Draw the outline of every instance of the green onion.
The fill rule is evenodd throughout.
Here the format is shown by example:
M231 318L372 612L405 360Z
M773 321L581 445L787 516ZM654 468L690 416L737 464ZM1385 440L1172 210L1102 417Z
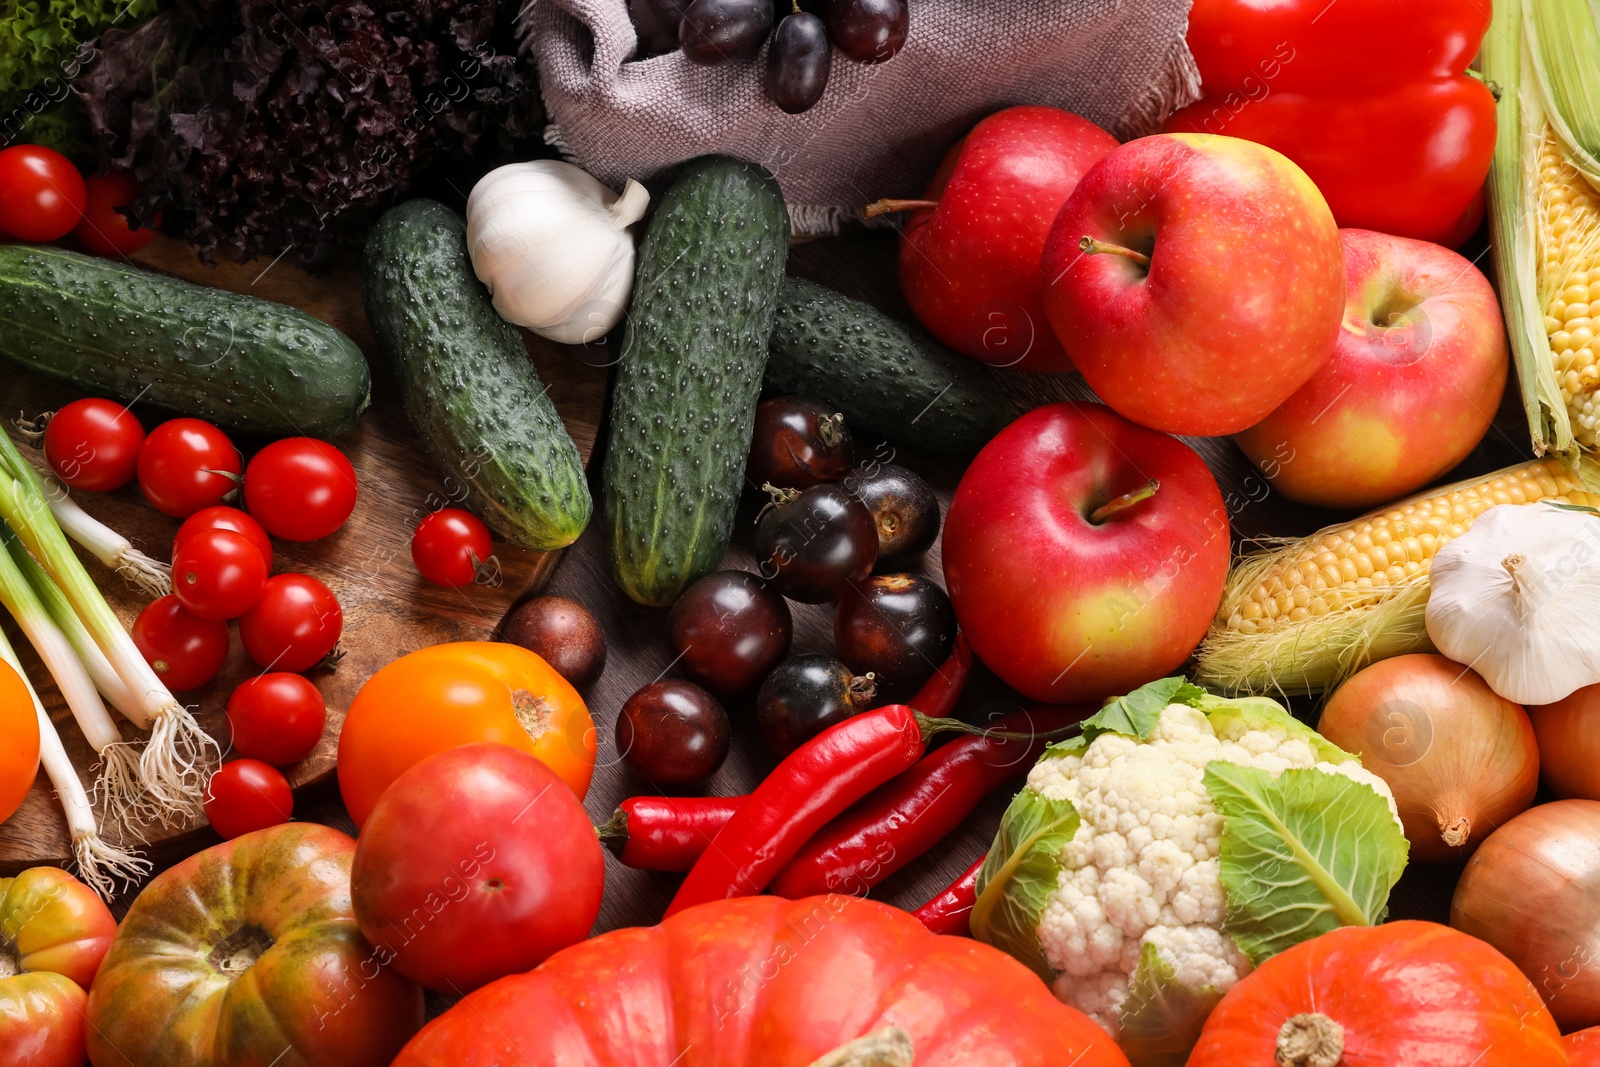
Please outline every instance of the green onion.
M80 879L109 901L119 882L128 887L150 871L150 863L136 854L109 844L101 836L89 798L62 744L55 727L4 634L0 631L0 658L16 670L27 688L34 705L39 728L41 762L62 804Z
M35 469L35 473L54 517L64 533L141 592L153 598L172 593L170 567L138 551L129 540L85 512L71 497L66 488L49 475Z

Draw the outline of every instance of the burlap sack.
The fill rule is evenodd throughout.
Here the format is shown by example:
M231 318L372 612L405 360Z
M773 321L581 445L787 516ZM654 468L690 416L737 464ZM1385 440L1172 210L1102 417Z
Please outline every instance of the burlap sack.
M1190 0L910 0L910 34L904 49L886 64L860 65L835 51L830 81L822 101L803 115L786 115L763 95L766 50L749 62L713 67L695 65L676 52L634 62L637 40L624 0L529 0L518 19L523 51L535 60L552 125L546 138L566 156L614 188L630 177L646 180L661 169L698 155L721 152L760 162L779 178L798 233L832 232L858 216L858 206L879 198L920 195L947 147L984 115L1007 105L1038 102L1071 109L1125 139L1153 131L1170 112L1198 96L1199 77L1184 41Z

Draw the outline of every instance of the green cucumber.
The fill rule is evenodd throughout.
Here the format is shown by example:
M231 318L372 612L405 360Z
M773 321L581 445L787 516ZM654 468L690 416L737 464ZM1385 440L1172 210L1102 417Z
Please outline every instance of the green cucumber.
M775 179L759 166L722 157L704 157L688 163L662 198L642 244L613 395L604 478L607 534L614 578L630 598L647 605L668 606L688 583L716 568L728 547L742 484L777 295L787 254L788 217Z
M998 384L984 367L862 302L807 280L788 276L781 290L772 334L766 377L769 387L804 396L842 412L858 433L865 429L930 452L967 456L977 451L1016 416Z
M581 457L532 365L519 330L501 318L472 269L466 245L464 219L437 201L422 199L405 202L383 214L369 235L362 262L364 300L379 349L401 387L405 410L428 452L464 490L462 505L477 514L498 534L521 547L549 551L571 544L586 527L593 508Z
M332 326L289 306L219 290L53 247L0 245L0 354L16 364L126 402L137 400L243 432L331 437L350 429L369 404L371 378L364 356L354 342Z

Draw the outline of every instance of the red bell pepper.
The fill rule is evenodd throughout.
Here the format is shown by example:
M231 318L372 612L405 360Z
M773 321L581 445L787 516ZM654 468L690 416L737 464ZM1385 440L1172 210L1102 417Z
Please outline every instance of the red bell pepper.
M1495 141L1495 103L1487 86L1465 72L1491 22L1489 0L1194 0L1187 39L1202 78L1204 98L1171 116L1165 131L1224 134L1269 145L1298 163L1321 190L1341 227L1359 227L1456 246L1472 234L1483 214L1482 189Z

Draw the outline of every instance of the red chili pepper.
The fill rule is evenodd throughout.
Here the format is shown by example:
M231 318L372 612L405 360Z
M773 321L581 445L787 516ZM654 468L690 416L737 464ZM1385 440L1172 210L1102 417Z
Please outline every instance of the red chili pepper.
M976 884L979 873L987 856L978 859L945 890L912 913L923 925L937 935L970 936L969 918L976 899Z
M600 839L615 849L621 862L630 867L647 870L673 872L688 871L718 832L744 801L746 797L682 797L640 796L622 801L609 821L596 829Z
M964 632L957 632L950 655L909 701L910 706L926 715L934 717L946 717L952 714L971 672L973 656Z
M993 725L995 729L1030 738L1026 740L993 732L958 738L932 752L812 837L772 882L773 893L791 899L831 892L862 895L938 843L961 824L985 794L1026 771L1061 729L1078 722L1096 710L1092 705L1040 707L1006 716Z

